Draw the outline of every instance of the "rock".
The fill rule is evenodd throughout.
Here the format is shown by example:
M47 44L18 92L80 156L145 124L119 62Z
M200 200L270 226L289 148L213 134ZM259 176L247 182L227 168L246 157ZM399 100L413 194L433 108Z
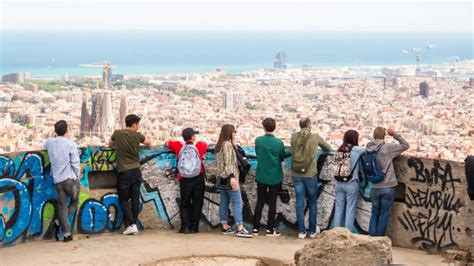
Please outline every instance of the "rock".
M370 265L391 264L392 260L391 240L387 237L372 237L364 235L353 234L348 229L339 227L334 229L326 231L318 235L316 239L295 253L295 265L359 265L363 266Z
M446 254L445 255L445 260L443 260L443 262L450 263L455 263L457 262L461 264L459 265L467 265L467 264L470 260L471 257L469 252L468 251L460 250L447 250Z

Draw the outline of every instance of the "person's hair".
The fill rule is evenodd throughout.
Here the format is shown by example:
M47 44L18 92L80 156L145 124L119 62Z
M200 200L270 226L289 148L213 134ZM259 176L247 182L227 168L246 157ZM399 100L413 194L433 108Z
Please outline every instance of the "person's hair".
M358 146L359 133L357 131L353 130L349 130L347 131L346 131L343 137L343 142L339 148L338 147L338 151L345 152L349 152L351 151L353 146ZM346 151L346 147L349 147L348 151L347 149Z
M262 125L267 132L272 132L274 131L276 127L276 123L274 119L272 118L266 118L262 121Z
M306 128L308 128L310 126L311 122L309 118L303 118L299 121L299 125L301 129Z
M378 127L374 129L373 135L374 139L384 139L385 135L386 129L382 127Z
M138 116L134 114L131 114L127 115L125 119L125 123L126 127L131 127L135 124L138 124L140 122L141 118Z
M55 130L55 133L59 136L63 136L67 133L68 129L68 126L66 121L64 120L60 120L56 122L54 126Z
M232 135L235 130L235 127L232 125L230 124L226 124L222 126L217 143L215 147L215 153L217 153L221 151L223 144L226 141L232 141Z

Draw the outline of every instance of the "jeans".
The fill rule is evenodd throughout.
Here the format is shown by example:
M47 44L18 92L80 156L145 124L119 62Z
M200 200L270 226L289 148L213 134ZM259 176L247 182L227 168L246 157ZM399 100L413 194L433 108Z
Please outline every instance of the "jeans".
M79 179L68 179L59 183L55 184L55 188L58 196L58 201L57 205L58 207L57 214L60 225L64 236L71 236L71 229L69 223L68 217L77 210L80 187ZM68 207L68 197L70 198L70 203Z
M229 203L232 202L233 210L233 214L236 225L243 225L243 220L242 211L243 205L240 188L236 190L220 190L220 198L219 215L221 224L228 224Z
M372 210L370 222L369 227L369 234L372 236L384 236L387 229L392 207L394 199L394 194L395 190L393 186L390 188L372 188L370 194L372 205Z
M316 231L317 199L318 187L318 180L316 176L311 178L305 177L299 177L293 176L292 178L295 190L296 198L296 212L298 228L298 233L306 233L305 223L304 204L305 197L307 196L307 204L309 207L309 233L315 233Z
M358 193L359 185L357 180L352 180L348 182L336 182L336 186L335 188L336 194L336 198L334 222L334 227L340 227L344 226L351 231L354 231L354 225L356 209L357 205ZM345 217L345 221L343 224L343 217Z
M262 184L257 182L257 201L255 210L254 215L254 221L253 228L260 229L260 222L263 208L265 203L267 203L269 207L268 213L267 230L273 230L275 226L276 207L277 197L281 186L281 182L275 185L270 185Z
M188 229L192 231L198 231L203 205L204 199L205 185L204 176L205 175L201 174L197 176L192 178L182 178L180 182L180 209L181 229L184 230Z
M140 187L142 179L141 174L141 170L138 168L132 169L118 173L118 195L124 216L124 222L126 227L127 227L138 222L139 206ZM130 200L131 202L131 208L130 205Z

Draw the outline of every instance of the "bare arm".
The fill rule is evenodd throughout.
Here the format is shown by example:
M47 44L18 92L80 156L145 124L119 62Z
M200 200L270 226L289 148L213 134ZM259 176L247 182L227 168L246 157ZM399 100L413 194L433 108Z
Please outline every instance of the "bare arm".
M150 143L152 142L147 139L146 138L143 142L143 144L149 147L153 144Z

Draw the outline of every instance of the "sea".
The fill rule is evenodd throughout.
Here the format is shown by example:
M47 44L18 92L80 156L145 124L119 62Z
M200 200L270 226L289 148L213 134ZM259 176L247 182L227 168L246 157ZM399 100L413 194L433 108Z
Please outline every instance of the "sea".
M285 51L287 58L287 63L294 67L309 65L313 67L372 66L415 65L416 52L411 52L412 48L421 48L421 64L447 64L456 60L469 60L473 58L474 50L472 32L461 33L447 32L370 32L356 31L352 32L302 31L249 31L133 31L129 30L93 31L41 30L0 30L0 75L16 72L30 72L33 78L92 75L101 74L101 68L80 67L79 64L95 64L106 61L116 66L113 70L114 74L154 74L213 71L218 67L226 68L230 73L235 73L264 68L272 68L275 55L280 51Z

